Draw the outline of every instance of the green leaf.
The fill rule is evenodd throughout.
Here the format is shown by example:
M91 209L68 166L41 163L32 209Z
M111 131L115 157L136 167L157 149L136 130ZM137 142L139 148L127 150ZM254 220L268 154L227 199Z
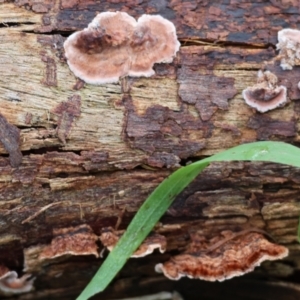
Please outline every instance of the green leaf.
M260 161L271 162L290 165L300 167L300 151L297 147L281 142L256 142L238 146L199 161L177 170L162 182L152 193L143 204L132 220L127 229L115 247L110 253L97 272L91 281L76 300L85 300L94 295L104 290L125 264L126 262L147 236L171 204L177 195L206 167L212 162L217 161Z

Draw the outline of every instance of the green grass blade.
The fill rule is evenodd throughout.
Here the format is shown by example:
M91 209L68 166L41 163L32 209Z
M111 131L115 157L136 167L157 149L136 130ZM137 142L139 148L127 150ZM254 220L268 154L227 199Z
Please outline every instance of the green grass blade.
M138 247L153 228L160 218L165 212L178 194L198 175L201 170L205 168L208 164L208 162L198 166L194 166L187 169L182 168L173 173L160 184L147 199L140 208L116 246L103 263L89 284L77 299L78 300L85 300L95 294L104 290L125 264L127 260Z
M201 163L203 161L207 161L211 162L216 161L260 161L271 162L290 165L296 167L300 167L300 149L292 145L281 142L255 142L241 145L224 151L214 155L204 160L199 161L193 164Z
M98 293L104 290L125 264L128 259L139 246L171 204L175 198L210 162L219 161L262 161L280 163L300 167L300 150L294 146L280 142L257 142L238 146L199 161L185 167L180 168L163 181L152 193L143 204L129 225L126 231L119 241L116 246L103 263L91 281L76 300L85 300Z
M300 218L299 216L298 226L297 235L297 239L300 244Z

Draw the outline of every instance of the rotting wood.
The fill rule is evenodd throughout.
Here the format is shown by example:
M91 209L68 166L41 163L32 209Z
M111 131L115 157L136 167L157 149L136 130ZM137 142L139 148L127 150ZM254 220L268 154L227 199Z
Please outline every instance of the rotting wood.
M20 145L20 131L17 127L13 125L8 123L5 117L0 114L0 140L3 145L5 149L9 154L9 158L10 164L13 168L17 167L21 164L22 160L22 154L19 148L20 148L19 143Z
M147 195L177 166L195 158L213 154L241 143L259 140L279 140L298 144L299 137L300 92L297 87L299 66L290 71L282 71L278 62L270 63L276 54L277 31L288 26L299 29L300 15L298 1L277 1L261 2L221 1L195 3L179 1L71 1L59 0L39 1L24 0L12 2L0 1L0 112L8 122L20 129L20 149L23 153L22 164L17 168L11 168L5 148L0 143L0 262L12 269L21 271L23 267L23 250L31 246L51 243L53 230L84 224L90 225L97 236L103 227L114 226L121 211L126 208L120 227L124 229ZM175 289L188 299L193 299L193 292L205 293L216 298L233 297L230 290L253 293L259 285L261 299L271 288L273 296L299 295L299 289L300 247L297 242L297 227L300 210L299 171L291 167L259 163L218 163L211 166L176 199L156 230L167 237L168 246L166 254L155 254L140 260L131 260L101 299L110 299L145 294L153 288L158 291ZM70 72L64 58L63 45L65 37L75 30L81 30L93 19L96 13L108 10L122 10L137 18L143 13L160 14L175 23L182 46L174 63L155 65L156 75L150 78L123 79L120 83L100 86L82 85ZM154 273L154 264L168 260L170 251L177 252L185 249L192 233L196 232L209 238L225 229L236 231L251 227L264 229L290 249L290 256L284 261L266 264L252 275L225 283L222 293L215 285L184 280L175 284ZM41 273L36 273L35 292L22 295L17 299L74 299L102 261L90 258L77 258L46 266ZM279 78L279 84L287 86L289 102L285 107L263 114L257 113L246 105L240 92L256 82L257 72L261 67L272 72ZM81 100L72 106L69 99ZM261 276L272 281L258 281Z

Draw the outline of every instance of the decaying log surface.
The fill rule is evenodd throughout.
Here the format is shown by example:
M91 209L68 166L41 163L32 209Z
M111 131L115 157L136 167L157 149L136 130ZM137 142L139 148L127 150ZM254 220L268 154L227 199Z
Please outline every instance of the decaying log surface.
M55 230L83 224L89 225L97 236L104 226L114 226L122 210L126 208L120 228L124 228L152 190L177 167L190 161L243 143L262 140L276 140L299 144L300 91L296 88L300 77L299 66L290 71L282 71L278 62L270 63L276 54L277 31L283 28L299 28L300 12L298 1L187 1L178 0L166 1L72 1L60 0L36 1L26 0L0 1L0 184L0 264L22 273L25 253L30 247L50 244ZM297 228L300 211L300 169L268 163L247 163L235 162L213 164L190 185L175 201L155 231L167 237L167 252L136 260L132 259L100 299L110 299L148 294L165 290L178 290L187 299L242 299L280 299L299 299L300 247L297 242ZM108 11L126 11L136 18L145 13L162 15L175 24L182 47L173 63L155 65L156 75L149 78L124 78L119 83L99 86L86 85L78 89L80 84L70 71L64 58L63 42L70 33L85 28L97 12ZM154 265L185 249L189 239L189 234L197 231L209 238L223 230L240 230L249 226L264 229L291 251L289 257L282 261L265 264L252 274L220 284L186 280L172 282L154 272ZM90 256L81 256L43 265L31 273L36 277L34 291L10 299L74 299L95 272L103 259ZM264 114L258 113L246 105L241 95L242 90L256 82L257 71L263 67L277 75L280 83L287 86L289 102L286 106ZM21 163L18 142L23 156ZM13 131L9 124L16 126Z

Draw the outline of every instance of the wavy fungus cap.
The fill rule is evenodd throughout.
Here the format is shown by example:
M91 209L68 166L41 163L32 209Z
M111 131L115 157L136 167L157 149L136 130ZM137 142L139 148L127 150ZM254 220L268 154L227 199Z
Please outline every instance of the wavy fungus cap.
M44 266L57 263L65 260L72 256L94 255L95 257L99 257L97 242L99 238L93 232L90 226L86 224L82 224L77 226L64 228L53 229L53 237L50 244L40 244L24 249L24 267L23 271L30 272L40 272Z
M104 12L97 15L89 25L84 29L71 35L64 43L65 54L69 66L72 72L78 77L88 83L93 84L100 84L116 82L123 76L144 76L148 77L154 74L153 64L163 62L168 63L172 61L180 47L180 44L177 39L175 26L169 21L160 16L154 15L155 16L145 15L141 16L137 22L134 18L123 12Z
M160 253L164 253L166 249L167 242L165 237L161 235L156 233L153 233L148 236L135 252L130 256L133 258L137 258L146 256L150 254L152 254L155 249L159 249ZM119 238L123 235L124 231L117 231L115 230L111 227L104 227L101 231L100 240L104 246L105 247L111 252L119 240Z
M33 288L33 283L35 279L29 274L24 274L22 277L18 278L18 276L17 272L13 271L11 271L7 268L1 265L0 266L0 294L10 295L17 294L25 293L31 291Z
M171 63L180 47L180 44L177 39L176 29L173 23L158 15L142 15L138 20L131 42L131 46L133 50L133 61L129 73L130 76L144 76L148 77L154 74L154 70L152 68L155 63Z
M162 264L158 264L154 267L156 271L163 274L170 279L174 280L178 280L182 277L186 276L190 278L200 279L210 281L223 281L234 277L243 275L254 270L255 267L260 265L264 260L275 260L285 258L288 254L288 250L286 247L269 242L262 234L254 232L250 232L231 240L226 238L227 243L220 243L220 247L213 249L213 251L197 251L195 245L191 245L190 250L185 253L173 257L168 261Z
M248 105L263 113L267 111L271 110L283 105L287 102L287 90L285 86L278 86L277 83L278 81L277 76L269 71L264 71L266 72L259 71L258 74L257 84L254 85L243 90L242 94L245 101Z
M300 65L300 31L295 29L285 28L287 29L283 29L278 32L278 42L276 45L278 51L279 49L279 54L281 57L281 62L280 66L281 66L283 70L291 70L296 65Z
M114 13L110 12L105 12L97 15L95 19L83 30L73 34L64 42L65 54L69 67L76 76L88 83L93 84L98 84L109 83L118 81L119 77L123 76L127 74L130 66L130 62L127 58L130 56L129 41L133 32L136 23L135 19L125 13L119 12Z

